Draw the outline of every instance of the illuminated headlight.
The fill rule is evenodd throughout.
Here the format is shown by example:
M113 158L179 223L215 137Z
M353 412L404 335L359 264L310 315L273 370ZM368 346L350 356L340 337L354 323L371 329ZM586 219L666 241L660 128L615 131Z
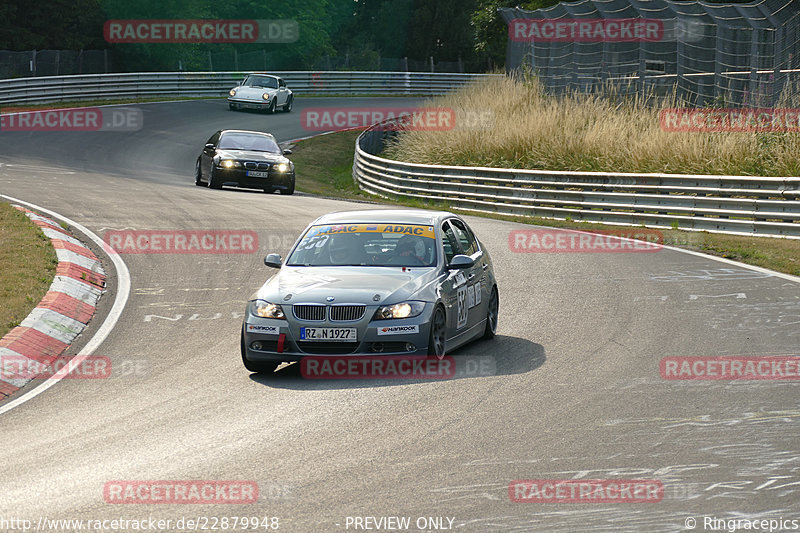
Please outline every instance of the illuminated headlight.
M379 307L376 312L374 318L375 320L390 319L398 319L414 317L420 315L424 309L426 303L413 300L392 305Z
M271 303L263 300L256 300L251 302L251 306L250 313L255 316L263 318L281 319L285 319L284 313L280 305Z
M268 93L263 93L262 97L264 100L269 101L270 97L270 94Z
M275 166L275 169L279 172L288 172L290 169L290 165L286 163L280 163Z
M235 89L231 89L229 92L229 94L231 97L235 96L236 92L236 90Z
M225 168L232 168L240 165L237 162L233 160L222 160L219 165Z

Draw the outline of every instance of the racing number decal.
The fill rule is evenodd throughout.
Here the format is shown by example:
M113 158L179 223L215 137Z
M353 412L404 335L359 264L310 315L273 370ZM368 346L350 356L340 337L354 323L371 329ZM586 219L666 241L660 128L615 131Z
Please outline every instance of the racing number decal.
M463 285L457 288L457 300L458 306L457 319L458 319L457 326L457 330L463 327L467 324L468 318L467 291L466 285Z
M322 247L328 239L328 235L319 235L312 237L305 242L298 246L298 249L303 250L309 250L315 247L318 248Z

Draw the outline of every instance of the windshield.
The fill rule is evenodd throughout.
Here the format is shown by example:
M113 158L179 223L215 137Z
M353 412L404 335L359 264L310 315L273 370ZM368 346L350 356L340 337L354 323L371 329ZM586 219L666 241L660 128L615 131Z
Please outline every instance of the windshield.
M272 77L266 76L253 76L251 75L246 78L242 84L242 86L254 87L269 88L275 89L278 88L278 83L277 79Z
M288 266L401 266L409 267L432 266L436 265L436 240L432 225L382 224L353 224L312 226L305 234L287 261Z
M264 135L241 133L224 133L219 142L218 148L232 150L243 150L269 152L274 153L281 154L282 152L275 140L271 137Z

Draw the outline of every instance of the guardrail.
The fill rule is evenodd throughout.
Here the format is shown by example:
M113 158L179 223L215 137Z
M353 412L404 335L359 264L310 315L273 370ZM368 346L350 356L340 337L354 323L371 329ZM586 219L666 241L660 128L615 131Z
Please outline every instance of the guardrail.
M0 80L0 105L17 104L35 104L65 101L129 98L227 96L228 91L240 81L248 72L155 72L149 73L101 74L22 78ZM298 95L400 95L423 96L444 94L477 78L501 75L415 72L284 71L269 73L283 77L289 88Z
M410 197L444 202L455 208L466 211L603 223L615 225L641 225L657 228L672 228L723 233L800 238L800 177L701 176L689 175L554 171L430 165L402 162L379 157L387 138L397 134L376 124L362 133L356 140L353 170L354 180L361 189L382 197Z

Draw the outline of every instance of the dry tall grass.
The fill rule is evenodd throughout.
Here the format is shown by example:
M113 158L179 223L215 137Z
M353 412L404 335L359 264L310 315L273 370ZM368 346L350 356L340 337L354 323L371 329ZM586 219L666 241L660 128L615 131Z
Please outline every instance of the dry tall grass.
M661 108L676 107L669 102L657 107L648 107L637 99L605 98L575 94L557 98L546 95L536 80L504 77L481 80L447 96L434 99L425 105L450 107L455 110L457 127L449 131L412 131L403 133L386 151L386 157L418 163L535 169L779 176L800 176L800 133L696 133L662 131L658 116ZM484 111L493 118L493 123L473 128L458 127L459 119Z

